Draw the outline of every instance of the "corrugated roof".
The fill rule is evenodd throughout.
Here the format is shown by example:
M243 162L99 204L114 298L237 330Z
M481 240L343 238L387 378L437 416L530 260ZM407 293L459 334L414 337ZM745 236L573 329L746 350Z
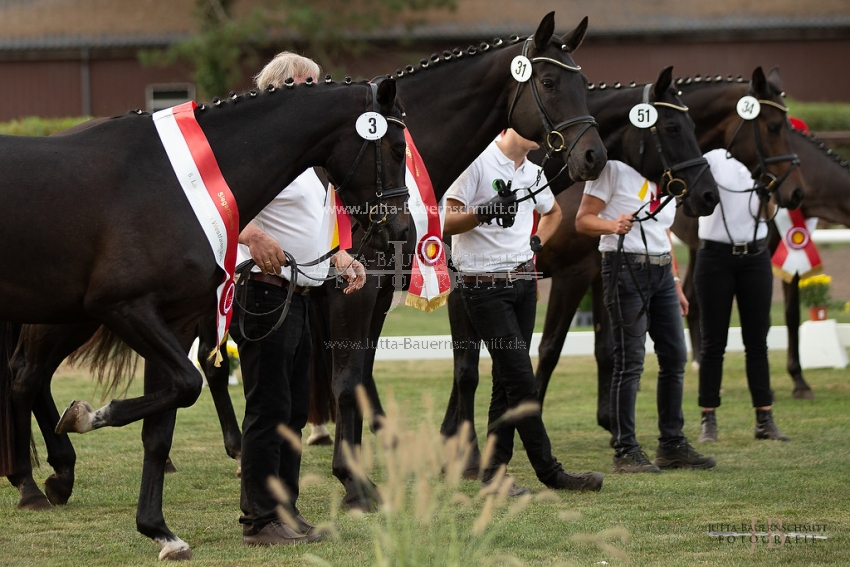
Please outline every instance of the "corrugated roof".
M496 36L531 33L547 11L556 11L556 26L562 31L571 28L586 15L590 19L589 37L695 33L767 31L773 32L826 31L850 35L850 2L846 0L819 0L813 3L793 0L598 0L460 0L456 11L433 11L427 14L423 24L410 29L401 25L375 30L364 35L377 39L409 38L422 39L490 39ZM0 50L34 50L163 46L193 34L195 0L0 0ZM237 0L237 12L244 13L261 4L264 0ZM304 0L314 6L330 0ZM407 20L424 17L408 15Z

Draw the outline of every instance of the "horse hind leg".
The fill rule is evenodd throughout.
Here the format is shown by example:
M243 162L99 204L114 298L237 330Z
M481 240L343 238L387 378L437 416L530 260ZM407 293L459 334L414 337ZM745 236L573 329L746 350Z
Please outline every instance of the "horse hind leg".
M794 384L792 395L794 399L814 400L813 392L803 376L799 353L799 334L800 318L799 291L798 284L800 274L796 274L791 284L783 282L783 289L785 301L785 318L788 335L788 342L786 368Z

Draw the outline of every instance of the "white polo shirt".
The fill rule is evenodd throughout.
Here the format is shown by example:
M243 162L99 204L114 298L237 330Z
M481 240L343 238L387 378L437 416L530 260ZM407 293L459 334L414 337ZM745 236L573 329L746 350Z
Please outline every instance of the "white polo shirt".
M251 222L276 240L283 250L292 255L299 264L313 261L327 252L330 248L326 236L328 232L327 225L330 217L327 204L327 191L312 169L308 168L273 199ZM298 268L313 278L325 278L328 274L330 261L326 260L315 266ZM323 281L309 278L299 273L295 284L303 286L319 286ZM248 246L240 244L238 248L237 264L252 258ZM290 278L290 269L284 266L280 275L288 281ZM255 266L252 271L260 271Z
M622 214L631 214L639 210L638 218L642 218L649 214L651 207L650 202L657 196L659 189L657 184L648 180L630 166L622 162L609 159L598 179L586 182L584 193L598 198L604 202L605 206L599 213L600 218L606 220L615 220ZM632 230L627 233L624 240L624 251L628 253L658 255L671 252L671 245L666 231L670 228L675 217L676 202L669 202L654 219L634 224ZM604 252L617 250L619 235L609 234L600 236L599 251ZM644 245L641 235L641 227L648 242Z
M744 164L731 157L727 157L726 149L716 149L705 154L713 176L719 188L720 203L710 216L699 217L699 239L732 244L747 243L767 237L768 229L766 222L759 222L756 230L755 222L758 217L759 198L754 191L741 192L752 188L754 184L751 174Z
M533 255L529 241L533 228L533 211L544 214L550 211L554 205L554 194L547 188L535 195L536 203L531 199L519 203L514 225L508 228L499 227L494 220L490 225L485 224L464 233L453 235L451 255L454 266L462 273L475 274L497 271L508 271L530 260ZM492 186L494 180L512 181L511 190L521 189L516 195L518 199L528 195L530 191L545 185L547 181L539 166L525 159L517 169L513 160L505 156L493 141L485 150L449 188L445 198L456 200L466 206L483 205L498 194Z

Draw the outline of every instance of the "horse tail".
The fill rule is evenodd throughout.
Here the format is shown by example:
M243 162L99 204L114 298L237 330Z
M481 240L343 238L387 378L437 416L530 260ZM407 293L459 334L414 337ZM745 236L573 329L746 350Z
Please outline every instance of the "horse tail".
M13 373L11 365L12 355L17 345L22 326L15 323L0 323L0 410L0 461L0 476L8 476L14 473L14 450L15 446L14 423L12 408L12 383Z
M139 358L133 350L116 335L105 326L101 326L89 340L66 359L71 366L87 366L92 375L96 378L98 386L104 388L102 401L109 397L124 397L129 388L135 375L137 369ZM123 383L123 388L118 392Z
M312 346L311 363L311 387L310 406L308 416L308 423L318 425L336 421L336 403L332 388L333 367L331 349L327 347L330 334L330 317L327 297L320 293L316 293L310 302L310 326ZM320 286L316 291L320 292L324 291L324 286Z

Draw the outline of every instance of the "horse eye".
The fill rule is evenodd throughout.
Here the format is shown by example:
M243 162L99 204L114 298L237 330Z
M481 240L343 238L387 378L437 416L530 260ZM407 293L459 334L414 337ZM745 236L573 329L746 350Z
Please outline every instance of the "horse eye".
M770 123L767 127L769 133L774 135L779 134L782 128L782 124L778 123Z
M553 80L548 78L546 78L542 80L542 85L547 89L554 89L555 84Z
M665 132L673 134L678 133L680 129L678 124L674 123L669 123L665 125Z

